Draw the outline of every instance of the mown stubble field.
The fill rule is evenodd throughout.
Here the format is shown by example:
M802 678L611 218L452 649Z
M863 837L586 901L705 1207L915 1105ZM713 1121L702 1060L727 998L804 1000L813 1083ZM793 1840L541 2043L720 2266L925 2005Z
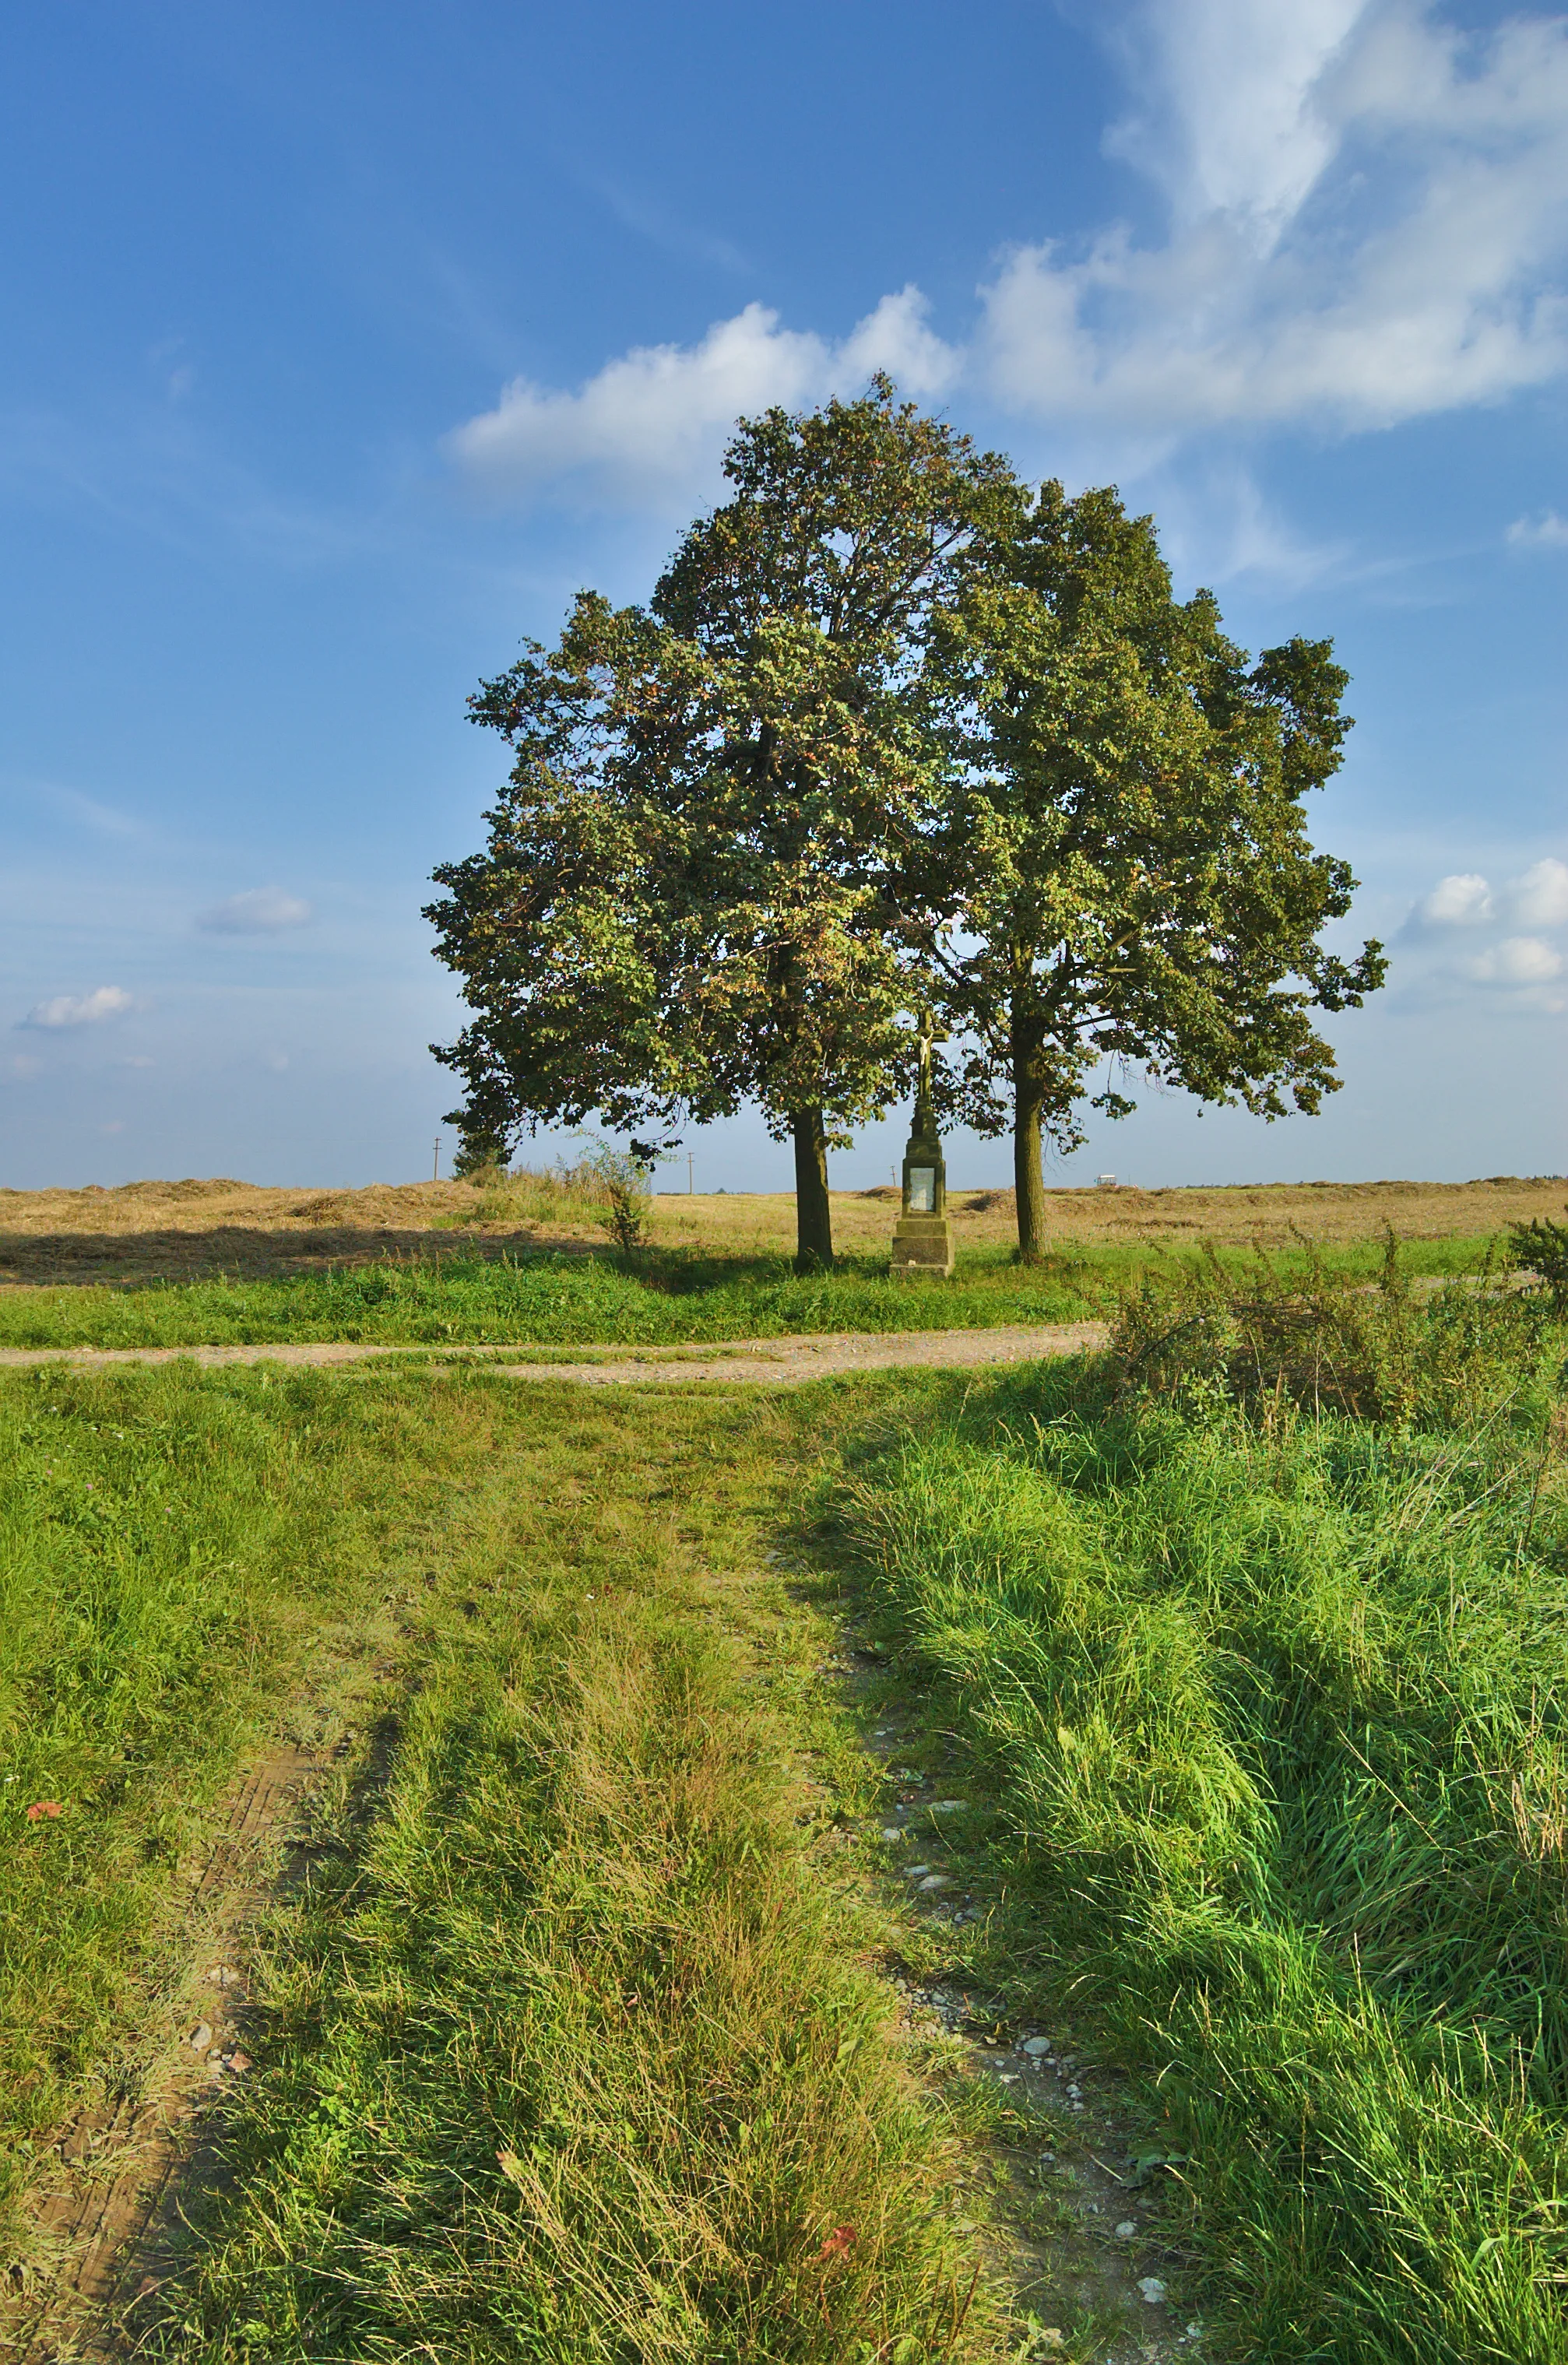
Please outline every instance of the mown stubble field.
M605 1236L581 1202L523 1183L498 1193L459 1181L322 1191L263 1187L221 1179L139 1182L110 1189L0 1191L0 1286L270 1277L396 1258L602 1248ZM1053 1246L1165 1249L1202 1245L1288 1244L1297 1234L1327 1246L1376 1238L1387 1224L1404 1239L1481 1239L1538 1216L1561 1216L1568 1185L1563 1177L1498 1177L1455 1185L1402 1181L1164 1189L1063 1189L1048 1192ZM795 1239L792 1194L665 1194L653 1201L652 1235L656 1245L738 1258L790 1253ZM877 1191L832 1194L835 1243L847 1255L873 1254L890 1239L896 1194L885 1185ZM949 1199L960 1249L1004 1249L1015 1236L1011 1192L955 1190Z

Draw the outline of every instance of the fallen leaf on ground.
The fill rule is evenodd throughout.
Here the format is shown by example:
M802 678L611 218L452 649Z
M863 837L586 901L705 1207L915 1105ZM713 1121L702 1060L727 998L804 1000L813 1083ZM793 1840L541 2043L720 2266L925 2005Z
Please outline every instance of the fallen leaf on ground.
M834 2228L826 2237L817 2254L818 2263L846 2257L857 2237L857 2228L848 2225L842 2225Z
M43 1819L58 1819L63 1811L62 1802L51 1799L32 1802L27 1809L27 1820L37 1821Z

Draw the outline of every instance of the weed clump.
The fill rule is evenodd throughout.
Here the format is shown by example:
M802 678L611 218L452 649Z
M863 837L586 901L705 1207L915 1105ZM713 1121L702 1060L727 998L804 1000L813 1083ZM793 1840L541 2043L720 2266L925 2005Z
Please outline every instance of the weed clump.
M1124 1296L1113 1330L1113 1352L1122 1389L1135 1395L1193 1402L1206 1391L1240 1405L1271 1397L1383 1424L1444 1425L1473 1418L1537 1360L1548 1309L1540 1301L1500 1287L1501 1276L1491 1259L1473 1276L1422 1293L1401 1266L1398 1240L1390 1228L1375 1282L1327 1266L1309 1242L1289 1261L1258 1249L1241 1271L1226 1267L1213 1251L1157 1276L1146 1274Z

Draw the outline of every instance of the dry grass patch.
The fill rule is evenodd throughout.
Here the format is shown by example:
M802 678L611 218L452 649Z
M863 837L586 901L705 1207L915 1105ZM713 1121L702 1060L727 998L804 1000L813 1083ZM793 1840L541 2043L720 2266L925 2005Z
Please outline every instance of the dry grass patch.
M225 1179L135 1182L112 1190L0 1192L0 1285L283 1276L388 1260L603 1249L596 1195L551 1175L521 1174L503 1183L449 1182L321 1191L257 1187ZM1064 1189L1047 1192L1051 1246L1126 1249L1287 1242L1296 1231L1327 1245L1375 1239L1387 1223L1411 1241L1499 1234L1507 1225L1562 1216L1563 1178L1499 1178L1458 1185L1397 1182L1157 1190ZM652 1237L657 1247L726 1258L784 1257L795 1245L792 1194L662 1194L652 1201ZM867 1193L833 1193L835 1242L850 1257L885 1252L895 1216L888 1185ZM1016 1238L1010 1190L954 1191L951 1202L960 1249L1006 1250Z

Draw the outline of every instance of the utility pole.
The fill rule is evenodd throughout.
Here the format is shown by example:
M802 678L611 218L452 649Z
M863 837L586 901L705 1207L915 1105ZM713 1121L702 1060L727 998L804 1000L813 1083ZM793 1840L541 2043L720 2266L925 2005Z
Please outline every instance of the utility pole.
M439 1171L440 1141L438 1137L432 1147L432 1182L439 1181Z
M689 1195L693 1194L694 1191L694 1153L689 1150L688 1158L689 1169Z

